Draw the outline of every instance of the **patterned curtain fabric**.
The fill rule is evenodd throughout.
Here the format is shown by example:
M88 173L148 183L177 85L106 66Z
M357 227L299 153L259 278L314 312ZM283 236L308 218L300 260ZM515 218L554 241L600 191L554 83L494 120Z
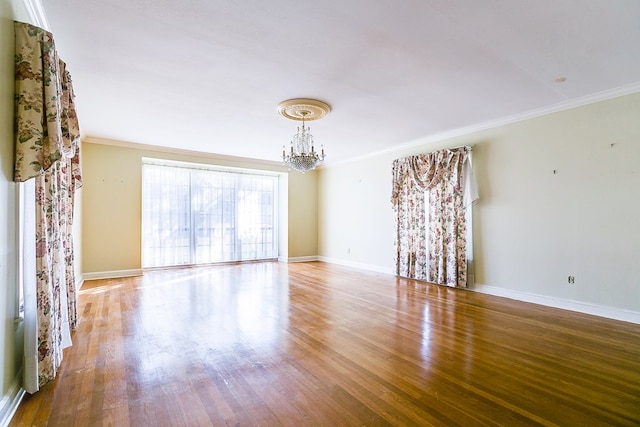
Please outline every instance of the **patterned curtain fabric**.
M73 100L74 96L70 77L65 65L58 57L51 33L26 23L15 22L15 63L16 143L14 180L20 182L35 178L36 295L37 299L37 367L38 384L27 385L25 389L30 392L37 391L38 387L55 378L62 359L62 350L70 344L70 329L75 327L77 319L72 230L73 220L74 192L82 185L79 155L79 128Z
M396 216L396 248L395 271L397 275L455 287L467 287L466 228L465 208L478 197L473 190L472 196L464 193L472 179L470 163L471 147L463 147L451 150L445 150L394 160L393 167L392 202Z

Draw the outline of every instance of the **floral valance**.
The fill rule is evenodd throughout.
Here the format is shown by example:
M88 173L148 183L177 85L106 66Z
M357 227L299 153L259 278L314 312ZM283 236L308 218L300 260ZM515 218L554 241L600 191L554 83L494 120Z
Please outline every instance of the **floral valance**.
M431 190L445 178L457 191L462 191L465 197L465 206L477 199L477 194L473 183L470 159L471 147L465 146L460 148L440 150L435 152L396 159L393 163L393 182L391 201L395 207L398 202L398 197L406 180L410 180L416 187L424 191Z
M15 103L16 107L15 144L16 142L14 180L19 182L24 181L41 174L63 157L72 158L72 164L75 188L81 186L78 151L80 136L79 127L75 109L71 79L64 63L59 59L52 34L38 27L23 22L15 22Z

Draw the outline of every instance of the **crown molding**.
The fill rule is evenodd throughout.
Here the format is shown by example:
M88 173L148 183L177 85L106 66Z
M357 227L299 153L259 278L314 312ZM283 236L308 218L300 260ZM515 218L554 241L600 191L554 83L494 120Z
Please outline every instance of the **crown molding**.
M640 92L640 82L631 84L572 99L555 104L531 110L499 119L439 133L382 150L357 157L335 162L325 163L322 168L328 168L332 166L350 163L378 156L431 144L485 130L507 125L588 105Z
M22 4L23 7L27 14L30 23L46 30L51 31L50 25L46 16L45 10L41 0L14 0L14 5Z
M282 162L267 160L234 156L197 151L178 148L150 145L132 142L96 137L87 136L82 138L82 142L86 143L119 147L139 150L144 151L150 151L178 155L206 158L237 163L247 163L265 166L277 171L283 171L287 169L282 165Z

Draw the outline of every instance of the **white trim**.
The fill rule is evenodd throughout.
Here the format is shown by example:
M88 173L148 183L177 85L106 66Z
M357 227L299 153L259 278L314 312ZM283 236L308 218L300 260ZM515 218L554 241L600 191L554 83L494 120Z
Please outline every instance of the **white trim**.
M144 151L150 151L162 153L191 156L216 160L234 162L244 164L250 163L259 166L270 167L268 170L286 174L288 171L281 161L276 161L261 159L249 158L219 154L185 149L144 144L90 136L84 136L81 142L86 143L133 149ZM146 155L142 157L164 160L159 158ZM240 169L249 169L241 166Z
M306 256L302 257L293 257L284 259L284 262L291 263L305 262L309 262L318 261L318 257L316 256Z
M8 393L0 401L0 427L7 427L14 415L25 394L25 390L20 387L22 373L21 369L9 388Z
M502 288L490 285L476 284L475 286L467 289L467 290L511 299L520 301L533 303L555 308L578 312L637 324L640 324L640 312L610 307L596 305L583 302L561 299L548 296L534 294ZM324 262L387 274L394 275L392 268L388 268L368 264L356 263L333 258L318 256L317 259Z
M359 263L355 262L347 261L339 259L325 257L319 256L318 260L329 263L331 263L345 266L355 268L391 275L393 274L392 267L384 267L375 265Z
M389 153L406 150L444 141L450 139L471 134L475 132L486 130L559 112L592 104L599 102L640 92L640 82L636 82L628 85L603 91L551 105L527 111L491 121L481 123L448 131L425 137L403 144L393 146L389 148L360 156L340 161L326 163L320 168L326 168L331 166L354 162Z
M636 312L612 307L601 306L577 301L567 300L502 288L489 285L478 284L468 290L477 292L552 307L633 323L640 324L640 312ZM392 268L375 265L353 262L321 256L306 256L304 257L281 258L277 261L291 263L320 261L385 274L393 275ZM126 270L88 273L83 274L83 280L90 280L129 277L143 275L143 269Z
M200 163L188 161L182 161L152 157L142 156L142 165L162 166L189 169L190 170L202 170L216 172L255 175L273 177L278 177L282 175L286 172L275 171L263 169L255 169L244 167L238 167L226 166L215 164Z
M125 270L109 271L99 272L83 273L82 277L82 281L90 280L105 279L118 278L139 276L143 275L143 269L132 269L130 270Z
M21 0L28 15L31 24L38 26L48 31L51 31L41 0Z
M316 169L324 169L332 166L346 164L390 153L406 150L440 142L453 138L468 135L473 133L539 117L587 105L640 92L640 81L631 84L572 99L494 120L446 131L405 143L392 146L382 150L355 157L337 161L327 161ZM288 173L281 162L262 159L248 158L202 152L176 148L150 145L90 136L84 136L81 142L142 150L147 150L166 153L190 155L220 160L245 162L274 167L276 171Z
M623 321L640 324L640 312L636 312L617 308L601 306L577 301L568 300L541 295L533 294L515 290L507 289L489 285L476 284L474 288L469 290L501 297L557 308Z

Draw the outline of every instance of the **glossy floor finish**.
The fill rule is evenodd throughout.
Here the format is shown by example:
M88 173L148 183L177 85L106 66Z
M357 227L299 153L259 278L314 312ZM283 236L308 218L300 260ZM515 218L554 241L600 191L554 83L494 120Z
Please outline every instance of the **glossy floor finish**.
M79 297L80 320L57 380L23 402L11 425L62 426L360 426L397 425L407 426L542 425L592 426L640 424L640 325L600 318L318 262L294 264L266 262L145 273L143 277L85 282Z

